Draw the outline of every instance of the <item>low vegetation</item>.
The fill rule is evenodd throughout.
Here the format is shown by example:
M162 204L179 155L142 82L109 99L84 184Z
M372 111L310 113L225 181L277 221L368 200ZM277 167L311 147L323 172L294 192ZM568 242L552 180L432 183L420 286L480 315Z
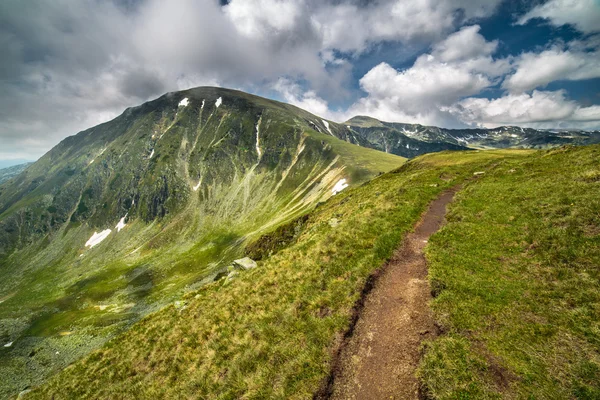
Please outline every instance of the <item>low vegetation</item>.
M492 399L496 398L543 399L600 399L600 180L600 146L568 147L537 153L523 160L503 159L460 192L450 210L447 226L429 241L430 279L437 295L433 307L443 334L425 346L425 356L419 373L429 396L436 399Z
M141 320L125 333L81 361L70 366L28 397L41 398L310 398L328 376L332 352L348 326L352 309L368 276L385 262L431 201L445 189L467 181L475 172L488 170L501 161L527 159L529 153L517 151L467 152L426 156L409 163L392 173L383 175L364 185L344 191L316 209L291 237L296 237L286 246L273 248L255 269L241 273L232 280L222 279L187 295L176 303ZM287 238L291 235L285 231L279 232ZM279 239L275 234L272 243Z
M600 191L600 145L539 151L481 151L447 152L422 156L361 186L345 190L300 219L295 220L258 239L245 250L259 261L258 267L204 286L134 324L131 328L28 394L26 398L209 398L213 399L310 398L328 378L331 358L350 322L353 307L369 275L383 265L432 200L447 188L463 185L449 211L447 225L430 240L427 248L435 317L439 326L438 337L424 344L422 362L418 371L425 396L432 399L557 398L600 399Z

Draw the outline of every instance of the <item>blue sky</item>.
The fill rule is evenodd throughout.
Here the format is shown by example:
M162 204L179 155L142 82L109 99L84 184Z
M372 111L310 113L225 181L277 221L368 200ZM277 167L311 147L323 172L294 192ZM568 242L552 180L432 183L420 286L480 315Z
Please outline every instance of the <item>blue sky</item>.
M360 113L384 120L453 127L515 125L546 128L600 129L600 0L277 0L81 0L31 1L7 0L0 3L0 151L0 160L37 158L68 135L115 117L127 108L175 90L204 85L230 87L292 103L338 123Z

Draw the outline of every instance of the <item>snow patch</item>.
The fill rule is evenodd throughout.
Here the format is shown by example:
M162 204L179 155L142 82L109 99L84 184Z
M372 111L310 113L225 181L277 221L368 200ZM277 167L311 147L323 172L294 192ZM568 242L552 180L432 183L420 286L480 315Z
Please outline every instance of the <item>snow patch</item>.
M193 187L193 190L196 191L198 190L201 184L202 180L203 179L200 179L197 185Z
M7 348L12 346L13 342L10 342L6 344L5 343L4 347Z
M349 186L346 182L348 181L344 178L342 179L341 179L336 183L332 189L332 195L335 195L343 190Z
M91 248L102 242L111 232L110 228L105 230L99 233L95 232L94 233L91 237L86 243L85 246Z
M154 150L153 148L152 151L150 155L149 154L149 159L153 157L155 151Z
M125 216L121 218L117 225L116 224L115 228L117 231L118 232L126 226L125 219L127 217L127 213Z
M189 104L189 100L187 97L183 99L179 102L178 106L181 107L185 107Z
M322 121L330 135L334 136L330 128L329 123L325 120L322 119Z
M201 106L201 110L204 108L205 104L205 100L203 98Z
M259 128L262 116L257 122L256 127L256 150L258 155L259 163L260 161L262 156L262 152L260 148L260 138L259 136L260 132Z
M216 100L215 105L218 108L222 103L222 97L220 97Z

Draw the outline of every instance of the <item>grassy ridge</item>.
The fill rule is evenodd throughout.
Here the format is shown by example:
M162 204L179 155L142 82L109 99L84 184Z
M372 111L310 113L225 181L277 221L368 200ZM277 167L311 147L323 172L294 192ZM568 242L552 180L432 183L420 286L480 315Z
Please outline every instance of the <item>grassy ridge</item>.
M167 95L127 111L116 119L67 138L18 177L0 185L0 373L0 400L38 384L132 325L135 321L209 282L234 259L242 255L244 242L312 210L318 203L327 199L337 181L345 178L352 187L403 164L403 158L360 147L312 131L309 122L318 118L295 107L224 89L200 88ZM112 228L112 233L99 245L90 249L84 245L93 233ZM120 232L114 227L124 216L127 226ZM188 99L187 107L177 106L184 97ZM217 109L216 99L223 98Z
M439 295L432 305L445 334L426 346L420 375L431 397L437 399L492 399L496 398L543 399L599 399L600 392L600 146L565 148L535 154L525 160L504 159L458 194L449 214L449 223L429 241L428 254L431 284Z
M385 174L362 186L344 191L314 211L293 244L260 262L258 268L241 274L232 281L221 280L186 296L183 300L143 319L127 332L53 378L45 385L31 393L30 398L241 398L306 398L311 396L328 373L331 351L348 325L352 308L369 274L384 263L427 206L441 191L506 158L523 158L528 153L515 151L498 152L472 152L426 156L407 164L395 173Z

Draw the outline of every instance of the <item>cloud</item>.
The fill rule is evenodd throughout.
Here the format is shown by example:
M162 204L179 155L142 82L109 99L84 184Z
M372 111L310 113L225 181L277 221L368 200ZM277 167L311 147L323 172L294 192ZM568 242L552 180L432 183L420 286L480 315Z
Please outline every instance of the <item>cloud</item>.
M517 24L525 24L532 19L537 18L547 19L553 26L561 26L569 23L584 33L591 33L600 31L600 6L597 0L551 0L535 7L524 15L518 20Z
M372 69L360 79L360 86L368 94L350 108L349 113L373 115L383 119L398 121L400 116L407 121L421 121L432 124L445 124L452 123L443 108L451 105L463 97L476 94L495 83L498 77L510 69L509 61L505 59L495 60L491 57L497 46L497 42L488 42L478 32L480 26L474 25L462 29L432 47L432 53L421 55L411 68L401 71L396 70L386 63L381 63Z
M489 127L516 124L537 127L573 127L586 128L597 125L600 120L600 106L582 107L575 102L567 99L565 91L539 91L535 90L530 94L525 93L519 94L508 94L502 97L494 99L476 98L467 98L446 109L465 123Z
M463 61L484 56L488 56L495 52L499 42L496 40L488 42L483 36L479 34L480 26L475 25L464 27L457 32L451 35L445 40L434 45L432 55L443 62L450 62Z
M273 89L282 95L285 101L289 103L319 116L334 120L336 118L329 108L328 102L317 95L315 91L312 90L304 91L298 83L294 82L288 78L281 78L273 85Z
M515 62L516 68L516 72L508 77L503 84L503 88L510 90L512 92L518 92L527 91L538 87L542 87L551 82L559 80L580 80L600 77L600 53L596 50L592 51L568 50L562 50L558 48L554 48L538 53L525 53L519 56Z
M8 0L0 3L0 43L3 55L0 70L0 134L2 140L1 158L14 157L15 153L36 158L66 136L114 117L126 108L171 91L207 84L259 90L261 82L275 81L282 75L297 76L308 79L315 88L325 89L332 93L340 92L345 70L327 71L319 54L321 43L320 37L305 24L299 23L286 32L287 19L264 36L250 34L252 29L240 22L239 31L235 20L213 0L176 0L169 2L146 0L131 8L120 8L110 1L83 0L79 1L59 0L55 2ZM305 29L304 36L295 36L301 29Z
M462 0L458 1L434 0L383 0L375 2L323 2L324 6L317 8L313 17L324 36L324 48L334 48L344 52L361 52L367 49L371 44L383 41L422 41L427 43L439 39L467 21L478 18L489 16L494 12L500 0Z

